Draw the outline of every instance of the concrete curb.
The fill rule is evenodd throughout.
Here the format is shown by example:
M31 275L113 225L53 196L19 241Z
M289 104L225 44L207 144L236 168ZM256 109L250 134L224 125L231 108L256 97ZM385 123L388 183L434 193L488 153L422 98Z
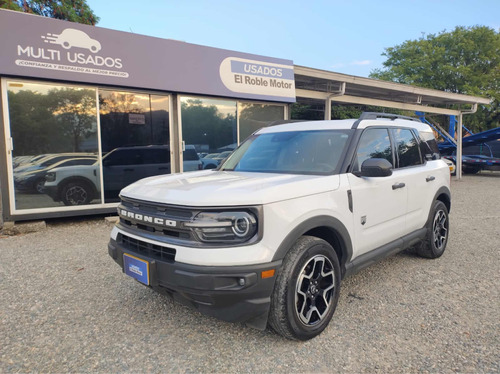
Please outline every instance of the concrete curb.
M9 222L4 222L3 227L0 231L0 234L5 235L11 236L31 233L38 232L42 231L46 229L46 225L45 221L32 221L28 222L23 222L19 223Z

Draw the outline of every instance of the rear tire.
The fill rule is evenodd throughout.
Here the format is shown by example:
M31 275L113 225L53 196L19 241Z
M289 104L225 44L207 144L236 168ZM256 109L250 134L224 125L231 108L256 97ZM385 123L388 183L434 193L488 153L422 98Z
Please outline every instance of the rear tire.
M83 182L69 182L62 188L61 193L61 199L65 205L70 206L81 205L85 205L90 203L93 198L92 193L92 189L87 183Z
M331 245L324 240L314 237L302 236L291 248L283 260L283 265L278 274L271 301L271 308L269 318L269 324L276 332L285 337L294 340L308 340L320 334L326 327L334 314L340 293L340 268L337 256Z
M427 235L423 242L415 248L418 255L422 257L434 259L440 257L445 251L448 239L449 231L449 223L448 210L445 204L438 200L433 203L432 214L429 220L427 228Z

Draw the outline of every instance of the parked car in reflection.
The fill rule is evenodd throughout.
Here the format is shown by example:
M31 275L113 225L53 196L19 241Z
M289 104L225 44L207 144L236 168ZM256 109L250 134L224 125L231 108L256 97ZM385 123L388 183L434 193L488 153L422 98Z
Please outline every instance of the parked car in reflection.
M152 145L150 146L122 147L114 149L105 155L102 160L104 190L106 202L118 201L118 193L126 186L140 179L152 176L171 173L170 147L161 145ZM46 175L45 192L56 202L61 201L66 205L78 205L89 204L92 200L99 199L101 194L100 165L96 161L92 166L62 167L53 169ZM194 147L188 145L183 153L184 157L184 171L202 170L202 164Z
M217 167L220 163L232 153L232 151L224 151L226 152L208 154L203 158L201 160L203 164L203 169L213 169Z
M49 166L38 169L18 172L14 173L14 184L16 191L30 193L43 193L46 173L53 169L61 167L67 167L85 165L91 165L95 164L97 160L97 156L86 156L88 157L72 158L59 161Z
M66 153L50 154L35 156L28 162L20 164L20 165L14 168L14 173L17 173L43 169L53 165L63 160L80 157L96 157L96 153L73 152L75 153Z

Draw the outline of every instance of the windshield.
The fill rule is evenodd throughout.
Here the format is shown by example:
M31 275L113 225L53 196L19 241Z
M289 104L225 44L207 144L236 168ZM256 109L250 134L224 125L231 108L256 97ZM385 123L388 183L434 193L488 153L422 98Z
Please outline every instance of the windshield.
M318 174L323 175L336 173L340 167L339 163L347 145L351 130L319 130L317 131L298 131L260 134L249 138L232 154L219 170L275 173L304 174Z

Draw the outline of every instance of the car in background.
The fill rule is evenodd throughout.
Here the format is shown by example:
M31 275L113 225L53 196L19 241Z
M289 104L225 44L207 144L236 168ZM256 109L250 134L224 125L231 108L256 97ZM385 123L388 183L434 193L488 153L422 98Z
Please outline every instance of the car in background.
M203 158L201 160L203 164L203 169L213 169L217 168L220 163L232 153L232 151L223 151L225 152L208 154Z
M106 154L102 160L104 191L106 202L118 201L118 196L121 189L138 180L149 177L171 173L170 152L170 147L165 145L152 145L148 146L119 147ZM54 168L47 173L44 190L56 203L60 201L69 206L89 204L92 200L99 199L101 195L100 163L96 162L89 166L65 167ZM202 170L202 164L193 145L187 145L183 153L184 159L184 171Z
M491 157L483 155L462 155L462 169L463 173L468 174L476 174L482 170L500 171L500 158ZM449 156L444 156L444 158L452 162L456 165L456 155Z
M456 173L456 167L454 163L446 158L442 157L443 161L445 161L448 166L450 170L450 173L451 175L455 175Z
M20 192L33 193L43 193L46 173L55 168L62 167L67 167L85 165L93 165L97 160L97 156L89 156L87 157L73 158L62 160L44 168L21 172L14 173L14 185L16 190Z
M29 162L21 164L17 167L14 168L14 174L17 173L30 171L43 169L55 164L60 161L72 158L85 157L96 157L96 153L73 152L75 153L63 153L42 155L36 156L32 158Z

